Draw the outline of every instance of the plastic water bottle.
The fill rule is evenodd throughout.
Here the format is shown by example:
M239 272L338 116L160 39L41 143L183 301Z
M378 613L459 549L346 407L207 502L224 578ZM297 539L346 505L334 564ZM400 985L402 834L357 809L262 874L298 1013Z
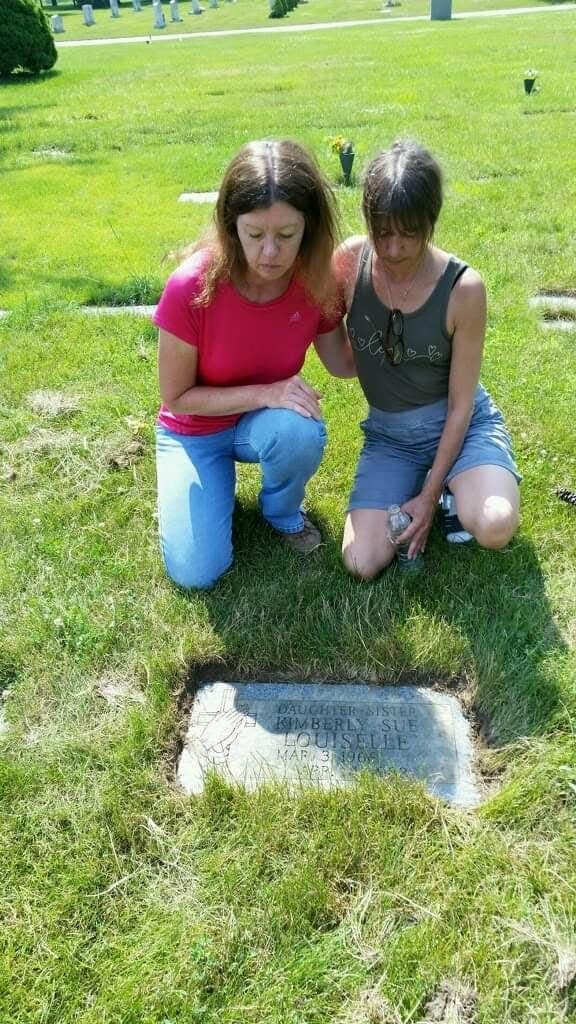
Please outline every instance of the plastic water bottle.
M411 517L397 505L392 505L389 509L389 538L396 547L397 557L401 573L413 573L420 572L424 566L423 556L419 554L412 559L408 558L409 541L397 545L397 539L408 527L412 521Z

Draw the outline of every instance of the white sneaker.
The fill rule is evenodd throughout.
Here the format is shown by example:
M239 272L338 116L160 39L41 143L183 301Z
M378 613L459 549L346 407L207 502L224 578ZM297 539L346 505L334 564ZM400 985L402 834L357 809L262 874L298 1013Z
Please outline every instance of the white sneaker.
M456 513L455 500L451 492L446 488L444 488L439 502L440 510L440 528L445 538L449 543L460 544L464 544L470 542L473 538L472 534L465 530L460 522Z

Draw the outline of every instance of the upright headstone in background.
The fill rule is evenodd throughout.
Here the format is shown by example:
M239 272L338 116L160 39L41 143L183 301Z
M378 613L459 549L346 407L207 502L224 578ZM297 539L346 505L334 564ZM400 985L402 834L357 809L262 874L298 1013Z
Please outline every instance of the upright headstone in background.
M95 24L94 12L91 4L84 4L82 8L84 24L89 27Z
M192 4L191 13L195 15L198 15L202 13L204 9L200 5L199 0L192 0Z
M182 20L179 13L178 3L177 0L170 0L169 6L170 10L171 22L181 22Z
M63 19L61 15L53 15L50 19L51 28L54 33L61 33L65 31L64 26Z
M154 22L154 28L164 28L166 25L166 21L164 13L160 2L153 2Z
M431 15L430 13L431 20L450 20L452 15L452 0L431 0Z
M140 12L142 11L141 0L132 0L133 8L135 12Z
M209 6L212 8L218 8L218 0L209 0Z
M113 18L119 18L119 9L118 5L117 0L109 0L110 4L111 14Z

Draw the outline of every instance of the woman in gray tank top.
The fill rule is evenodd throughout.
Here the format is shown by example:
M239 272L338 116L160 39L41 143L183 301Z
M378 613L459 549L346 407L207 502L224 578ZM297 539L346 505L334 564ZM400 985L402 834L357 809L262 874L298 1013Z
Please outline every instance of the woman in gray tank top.
M509 541L517 527L519 510L518 475L503 417L479 382L486 323L485 285L474 269L432 244L433 232L442 204L441 170L432 155L412 141L399 141L372 160L365 178L363 208L369 235L351 237L339 248L334 261L346 303L348 332L360 383L369 404L369 415L362 425L365 439L348 508L342 554L348 570L364 579L374 578L395 556L395 547L388 535L388 508L398 503L413 519L399 540L408 542L410 559L423 552L438 503L445 489L455 505L453 519L459 518L464 537L473 536L484 547L499 549Z

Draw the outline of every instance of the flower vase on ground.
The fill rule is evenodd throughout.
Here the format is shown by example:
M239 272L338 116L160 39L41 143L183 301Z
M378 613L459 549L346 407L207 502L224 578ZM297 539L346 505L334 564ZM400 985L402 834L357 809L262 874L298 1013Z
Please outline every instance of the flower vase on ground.
M341 165L344 176L344 183L350 186L353 163L355 154L352 150L341 149L339 155Z
M539 91L535 88L537 75L537 71L532 69L528 69L524 74L524 90L526 95L530 95L534 91Z

